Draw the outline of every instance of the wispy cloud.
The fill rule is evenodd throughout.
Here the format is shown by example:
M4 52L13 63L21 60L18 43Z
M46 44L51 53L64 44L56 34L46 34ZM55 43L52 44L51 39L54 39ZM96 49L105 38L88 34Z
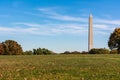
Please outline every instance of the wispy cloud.
M94 28L98 30L104 30L111 31L115 29L115 25L114 27L109 26L111 25L101 24L94 24Z
M86 18L76 17L71 16L67 15L64 15L60 14L49 8L39 8L38 10L45 14L46 14L46 16L52 19L55 19L65 21L72 21L83 22L87 22L87 19Z
M23 25L29 27L27 28L18 28L20 29L16 28L15 30L17 29L18 31L16 32L21 32L27 34L25 33L29 34L42 35L60 35L69 34L80 35L84 35L88 34L88 24L81 24L73 23L69 24L71 23L65 24L61 23L63 24L53 24L55 23L51 24L53 23L49 24L41 24L33 23L35 24L29 23L25 23L19 22L21 23L15 23L16 26L21 26ZM106 35L107 34L115 28L111 27L111 29L108 25L100 24L95 24L93 25L94 27L94 31L98 34Z
M63 25L60 24L56 26L59 26L51 29L53 31L51 32L62 34L70 34L81 35L85 35L87 31L86 28L87 27L79 24L61 24Z
M0 25L0 32L6 31L9 32L7 31L11 32L16 30L15 29L7 27L1 27Z
M14 23L12 24L19 25L23 25L31 27L40 27L41 25L40 24L32 23L19 22Z
M12 28L8 27L4 27L0 26L0 33L11 34L32 34L38 30L37 28L26 28L14 27L10 27Z
M94 19L95 21L95 23L99 23L108 24L120 25L120 20L115 20L103 19L99 19L98 18Z
M52 15L48 17L50 18L59 20L66 21L72 21L77 22L75 21L80 22L87 22L87 19L85 18L75 17L64 15Z
M30 14L29 15L41 17L41 15L45 18L50 18L48 19L51 23L42 24L38 23L31 23L21 22L13 23L17 26L21 26L23 25L27 27L28 27L28 31L27 32L32 34L43 35L54 35L67 34L71 34L80 35L87 34L88 28L88 17L86 16L81 16L75 17L77 16L71 16L67 14L67 15L62 13L58 11L58 9L54 7L55 8L39 8L37 9L38 13L34 13L26 12L26 14ZM119 27L117 26L115 26L120 24L120 20L116 20L104 19L93 17L93 23L94 31L98 34L107 35L112 31L113 31L115 27ZM31 28L35 28L37 30L30 30ZM58 23L57 25L55 22L56 20ZM61 23L61 21L64 21L64 23Z
M15 23L15 26L19 26L19 27L17 27L11 28L5 27L7 28L3 27L0 27L1 29L0 31L2 32L2 30L3 30L9 33L9 32L16 33L28 34L41 35L57 35L72 34L81 35L86 34L87 30L86 31L87 25L83 24L82 25L78 24L37 24L33 23L35 24L29 23L25 23L19 22L21 23ZM20 27L20 26L23 26L21 25L29 26L27 27L23 28L25 27Z
M97 30L99 31L94 31L94 35L98 35L96 36L100 35L104 36L103 35L105 36L110 34L108 32Z
M46 15L46 17L48 17L52 19L60 20L65 21L70 21L79 22L83 22L88 23L88 18L85 17L87 16L83 17L76 17L63 14L57 13L57 11L53 9L49 8L39 8L38 10ZM108 19L94 18L93 16L94 22L94 23L98 23L102 24L100 23L105 24L109 24L120 25L120 20L112 20Z

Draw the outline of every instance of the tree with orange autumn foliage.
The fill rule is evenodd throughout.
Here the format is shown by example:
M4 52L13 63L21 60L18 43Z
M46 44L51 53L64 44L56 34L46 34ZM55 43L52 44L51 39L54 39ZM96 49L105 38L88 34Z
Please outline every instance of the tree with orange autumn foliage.
M116 49L117 49L118 53L120 53L120 28L116 28L113 33L112 32L109 38L108 45L111 50Z
M7 40L4 42L0 43L0 54L3 55L19 55L23 54L23 51L21 45L16 42L17 41L11 40Z
M4 54L4 46L1 42L0 45L0 55Z

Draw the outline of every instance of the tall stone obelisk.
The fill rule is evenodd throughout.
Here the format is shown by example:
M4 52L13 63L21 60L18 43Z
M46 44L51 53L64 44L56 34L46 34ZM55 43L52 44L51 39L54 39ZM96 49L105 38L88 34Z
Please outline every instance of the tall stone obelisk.
M93 47L93 27L92 18L92 14L90 14L89 19L89 28L88 32L89 30L88 35L88 51L90 51Z

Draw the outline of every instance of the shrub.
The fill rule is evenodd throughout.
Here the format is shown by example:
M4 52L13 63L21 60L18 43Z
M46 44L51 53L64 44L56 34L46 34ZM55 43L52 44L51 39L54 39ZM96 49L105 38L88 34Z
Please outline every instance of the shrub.
M27 55L32 55L34 53L30 50L28 51L26 51L22 54Z
M114 50L112 50L111 49L110 54L118 54L118 52L115 48Z
M92 49L88 52L91 54L109 54L110 53L108 49L102 48L94 49L96 48Z
M82 54L78 51L74 51L72 52L66 51L63 53L60 54Z
M63 53L60 54L71 54L71 52L67 51L66 51Z
M47 49L43 48L39 48L37 49L33 49L33 55L46 55L55 54L55 53Z
M84 51L82 51L81 54L88 54L88 52Z
M70 53L72 54L81 54L81 53L77 51L73 51L73 52Z

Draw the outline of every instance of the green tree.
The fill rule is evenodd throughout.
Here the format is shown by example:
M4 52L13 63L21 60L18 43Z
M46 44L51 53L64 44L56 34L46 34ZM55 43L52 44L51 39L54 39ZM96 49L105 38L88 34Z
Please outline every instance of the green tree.
M7 40L1 44L4 44L4 54L9 55L19 55L23 54L23 51L21 45L19 45L16 41L12 40Z
M23 52L24 55L32 55L34 53L30 50L28 51Z
M73 51L73 52L70 53L72 54L81 54L81 53L77 51Z
M69 51L66 51L63 53L60 54L71 54L71 52Z
M116 28L113 33L112 32L109 38L108 45L111 50L116 49L118 50L118 53L120 53L120 28Z
M114 49L110 51L110 54L117 54L119 52L115 49Z
M37 49L33 49L33 54L36 55L46 55L53 54L55 53L47 49L43 48L39 48Z
M97 48L99 49L94 48L89 51L90 54L109 54L110 53L108 49L102 48Z

